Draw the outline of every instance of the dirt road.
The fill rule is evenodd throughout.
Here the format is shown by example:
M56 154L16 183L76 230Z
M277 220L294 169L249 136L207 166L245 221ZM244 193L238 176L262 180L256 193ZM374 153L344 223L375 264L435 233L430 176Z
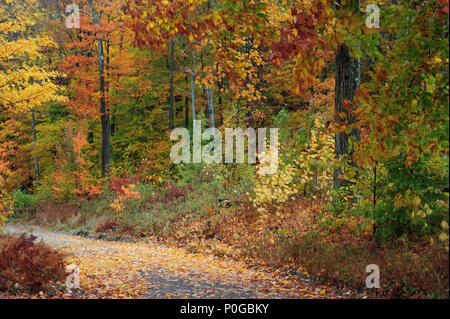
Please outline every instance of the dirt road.
M116 242L82 238L65 233L45 230L37 227L29 227L13 225L5 225L5 230L12 233L31 233L51 246L65 251L69 256L68 262L79 267L80 288L83 297L90 298L343 298L351 296L341 295L329 287L315 285L311 277L304 273L288 274L284 271L262 266L251 266L243 262L205 254L192 254L181 248L168 247L153 241L132 243L128 242Z

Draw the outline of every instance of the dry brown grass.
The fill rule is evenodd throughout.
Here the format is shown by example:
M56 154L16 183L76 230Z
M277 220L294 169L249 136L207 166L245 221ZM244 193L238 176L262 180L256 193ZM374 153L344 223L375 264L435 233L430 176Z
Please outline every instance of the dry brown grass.
M20 237L8 235L0 235L0 290L5 290L19 292L25 290L34 293L42 290L45 284L54 281L61 280L66 277L65 268L65 255L58 251L41 242L36 242L36 237L23 234Z
M448 298L449 284L449 255L445 248L437 244L431 245L427 242L411 242L400 240L383 245L373 242L368 234L352 234L347 231L324 232L317 224L316 217L320 215L321 201L299 198L282 209L278 214L269 214L265 216L257 212L249 204L243 204L232 212L228 209L220 210L212 214L193 220L189 219L177 225L177 229L189 228L191 232L177 232L185 234L178 239L188 243L204 238L218 239L221 245L225 244L233 248L233 256L239 255L256 258L277 266L291 265L306 270L311 274L332 282L336 285L365 290L366 266L370 264L378 264L381 274L381 289L370 291L377 296L390 297L419 297L427 296Z
M319 199L301 197L291 201L277 213L260 214L243 198L236 207L205 207L205 214L181 214L167 226L155 219L144 234L160 236L161 240L177 242L194 251L209 250L216 254L239 258L250 257L278 266L287 266L305 269L311 274L340 285L358 289L365 289L366 265L376 264L380 267L382 289L376 291L378 295L394 297L429 296L448 297L449 273L449 257L444 248L436 244L432 246L427 242L418 242L398 241L383 245L373 242L368 234L357 234L344 227L324 230L317 222L317 217L323 216L322 208L324 203ZM142 231L139 218L133 223L123 223L105 214L95 226L97 231L110 231L138 236ZM50 221L54 218L64 221L76 215L78 220L85 218L85 214L79 214L74 210L49 206L39 211L39 219ZM162 227L169 227L164 233Z

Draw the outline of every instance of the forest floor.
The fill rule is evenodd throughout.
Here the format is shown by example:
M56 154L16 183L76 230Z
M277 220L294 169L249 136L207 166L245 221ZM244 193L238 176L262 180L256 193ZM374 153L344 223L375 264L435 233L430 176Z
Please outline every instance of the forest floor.
M63 298L170 298L228 298L232 299L245 298L360 298L365 296L356 295L350 291L344 292L333 287L317 283L315 278L305 272L297 271L292 272L267 266L210 255L205 253L193 254L181 248L167 246L150 239L136 242L110 241L73 236L68 233L48 230L34 226L5 225L6 233L27 233L32 234L52 247L62 250L68 255L68 264L78 265L80 272L80 288L63 294ZM43 298L61 297L44 294Z

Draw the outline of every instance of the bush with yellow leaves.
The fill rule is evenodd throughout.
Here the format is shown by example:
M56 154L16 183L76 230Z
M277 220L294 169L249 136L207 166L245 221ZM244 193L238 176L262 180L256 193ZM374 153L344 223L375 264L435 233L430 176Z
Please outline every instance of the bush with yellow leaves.
M294 168L296 171L294 182L298 191L304 194L319 194L322 196L329 196L333 179L332 164L334 157L334 141L331 135L325 133L325 121L319 116L315 118L308 145L307 147L303 149L298 158L293 160Z
M0 189L0 227L3 226L6 221L8 216L13 213L13 200L10 195L9 197L6 192L6 191Z
M445 247L447 252L449 252L449 226L447 222L446 221L442 221L441 224L442 231L440 235L439 236L439 240L443 243Z
M251 200L254 207L257 208L258 212L264 213L276 211L277 212L282 204L289 200L297 191L293 184L293 180L296 172L293 166L289 164L284 164L281 158L279 160L279 165L277 170L274 174L262 175L257 176L254 180L254 194Z

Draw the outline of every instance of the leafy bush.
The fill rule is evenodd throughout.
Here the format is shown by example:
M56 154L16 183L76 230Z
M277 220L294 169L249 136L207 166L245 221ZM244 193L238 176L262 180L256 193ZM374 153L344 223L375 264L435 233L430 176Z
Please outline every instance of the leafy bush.
M49 193L40 192L32 193L20 190L18 190L10 194L14 204L13 207L15 212L20 213L28 213L36 209L40 205L47 201L51 198L51 194Z
M0 227L3 226L4 222L6 221L7 217L13 213L12 209L13 205L13 200L11 197L4 193L0 190Z
M373 194L373 180L367 183L363 181L367 176L361 175L360 181L356 184L354 192L360 201L351 209L356 214L363 214L373 220L375 225L375 237L385 240L402 236L411 236L417 238L428 238L437 234L441 231L443 222L448 224L449 218L448 214L449 202L448 194L440 190L440 186L448 184L448 176L442 171L433 166L430 162L422 159L407 167L404 158L400 157L396 159L387 161L382 164L378 164L378 178L376 182L376 192ZM367 189L371 189L372 194L367 193ZM371 197L371 200L364 200Z
M255 182L254 195L251 201L260 213L278 211L281 205L288 201L291 197L297 193L297 191L293 186L293 179L295 172L293 168L290 164L284 164L280 158L279 162L279 166L276 173L255 177Z
M184 185L203 185L211 188L211 191L215 192L217 196L221 198L230 197L238 198L246 193L253 188L255 172L255 166L251 165L238 163L222 164L202 164L192 164L178 165L179 184Z
M117 196L114 200L110 205L111 207L120 213L124 208L124 201L131 199L137 199L141 198L139 192L135 191L134 192L135 186L134 184L130 184L126 186L122 185L120 191Z
M165 192L164 191L163 200L166 203L172 202L176 200L181 197L186 197L187 193L191 191L192 191L193 187L192 185L188 185L187 187L174 185L173 183L169 183Z
M35 194L30 194L21 190L17 190L17 191L11 194L11 195L14 199L14 206L15 210L20 210L25 209L29 207L35 207L38 203L36 202L37 196L33 195Z
M298 190L305 194L319 194L325 197L330 195L330 191L332 186L332 181L333 177L332 170L332 165L329 165L333 162L334 154L334 141L332 137L325 132L325 124L323 119L319 116L317 116L314 121L314 125L310 132L310 138L307 145L302 150L297 158L293 160L295 167L297 171L295 180Z
M117 226L117 222L115 219L111 218L108 218L104 220L103 219L99 221L99 222L96 226L95 231L98 232L103 232L111 230L114 230Z

